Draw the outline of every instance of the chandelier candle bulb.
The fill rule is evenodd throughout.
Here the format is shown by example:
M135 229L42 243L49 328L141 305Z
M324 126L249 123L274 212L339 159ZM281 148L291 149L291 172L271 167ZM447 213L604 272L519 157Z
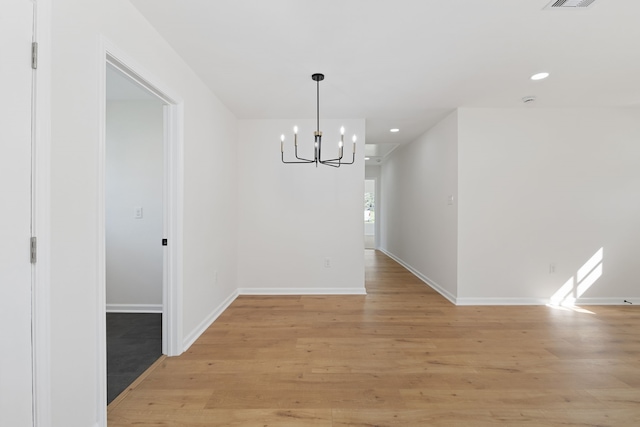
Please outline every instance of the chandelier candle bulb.
M285 152L284 151L284 142L285 136L283 135L281 135L281 153Z

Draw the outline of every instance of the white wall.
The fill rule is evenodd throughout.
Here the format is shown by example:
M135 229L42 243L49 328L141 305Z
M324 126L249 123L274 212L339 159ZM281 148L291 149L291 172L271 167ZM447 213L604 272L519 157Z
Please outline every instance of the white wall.
M97 306L98 292L98 168L101 110L99 103L100 76L104 71L104 59L100 57L100 36L103 35L184 101L184 259L183 290L184 312L183 326L185 336L201 326L214 309L236 291L236 235L237 229L236 120L172 49L127 0L58 0L52 3L52 71L51 224L51 340L53 425L57 427L86 427L96 425L98 411L97 379L101 373L98 363L96 332L100 311Z
M624 297L640 297L640 289L637 285L637 255L640 251L640 143L640 109L461 109L459 113L459 252L458 293L461 303L520 302L525 303L546 302L565 282L578 280L578 271L599 249L603 248L603 274L583 295L586 301L621 303ZM555 263L555 273L550 274L550 263Z
M380 245L382 250L394 257L449 298L454 299L457 294L457 223L458 217L457 198L457 137L458 115L454 112L416 140L393 151L382 164L381 207L382 220ZM454 197L454 204L448 205L449 195Z
M125 310L143 307L161 309L162 299L163 248L160 243L163 236L163 169L164 165L163 136L163 104L160 100L152 101L108 101L106 113L106 260L106 301L108 309ZM141 207L143 215L138 220L134 216L134 207Z
M363 209L364 173L363 149L365 129L364 120L323 120L320 125L324 133L323 153L337 155L338 128L344 124L348 138L355 132L359 138L356 162L352 165L336 168L320 165L316 167L310 164L285 164L281 163L280 136L283 132L287 138L285 146L286 159L293 157L293 125L299 125L300 156L312 157L314 120L243 120L239 122L238 155L239 185L239 246L238 283L244 292L283 293L364 292ZM345 145L345 159L351 152L351 142ZM325 258L330 258L331 268L324 267Z
M364 189L365 193L368 192L373 192L375 195L375 181L370 179L366 179L365 182L365 187Z
M374 166L365 166L365 179L379 179L380 177L381 170L381 166L377 165L372 165Z

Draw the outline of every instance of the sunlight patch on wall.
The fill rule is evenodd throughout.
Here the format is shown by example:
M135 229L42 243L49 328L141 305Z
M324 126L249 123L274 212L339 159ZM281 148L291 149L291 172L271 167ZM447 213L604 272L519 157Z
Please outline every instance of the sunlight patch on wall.
M570 297L575 286L575 279L573 276L551 297L550 301L551 305L562 305L562 303L567 301ZM571 302L575 302L575 298L574 300Z
M592 257L579 268L575 276L570 277L550 299L550 306L573 307L578 299L590 288L592 287L603 274L603 267L604 249L600 248Z

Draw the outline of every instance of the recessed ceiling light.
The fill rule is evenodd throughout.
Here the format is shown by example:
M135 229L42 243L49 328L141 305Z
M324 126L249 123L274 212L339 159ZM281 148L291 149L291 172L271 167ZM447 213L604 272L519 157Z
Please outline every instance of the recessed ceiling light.
M393 128L389 130L391 131L389 132L395 133L399 132L399 129L397 128Z
M365 160L370 160L370 157L365 157Z
M540 72L542 73L538 73L531 76L531 80L537 81L538 80L542 80L548 77L549 77L550 74L547 72Z

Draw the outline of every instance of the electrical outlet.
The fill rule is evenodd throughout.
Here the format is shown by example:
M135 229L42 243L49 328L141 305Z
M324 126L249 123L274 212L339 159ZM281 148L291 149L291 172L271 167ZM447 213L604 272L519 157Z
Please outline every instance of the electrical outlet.
M556 270L556 266L555 263L550 263L549 266L549 272L550 274L554 274Z
M326 268L330 268L331 266L331 262L330 257L329 259L328 257L324 259L324 267Z
M142 219L143 217L143 208L141 207L135 207L134 210L134 219Z

